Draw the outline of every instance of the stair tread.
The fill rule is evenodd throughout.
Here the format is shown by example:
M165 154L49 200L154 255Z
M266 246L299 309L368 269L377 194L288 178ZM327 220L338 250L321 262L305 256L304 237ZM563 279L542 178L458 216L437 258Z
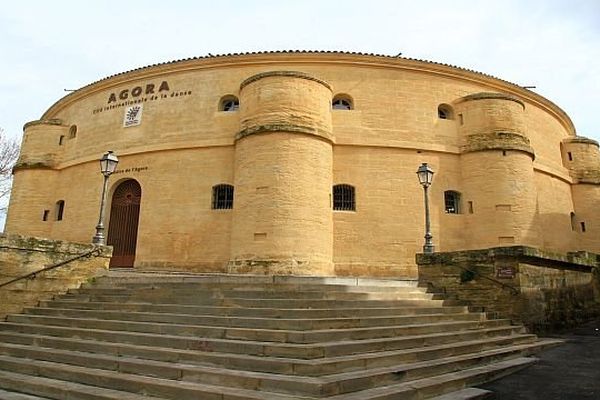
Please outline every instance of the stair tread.
M146 395L120 391L108 388L87 385L74 382L66 381L38 376L33 376L0 370L0 386L9 382L15 385L10 389L32 392L31 386L49 388L63 394L74 392L97 395L100 398L110 399L129 400L151 400L160 398ZM46 397L32 397L32 400L37 399L46 399ZM22 400L29 400L26 396ZM61 396L61 398L67 398L67 396ZM21 400L16 397L15 400Z
M480 378L484 380L483 376L496 372L501 372L510 368L524 368L531 365L538 360L533 357L520 357L491 364L436 376L398 384L379 387L358 392L350 393L329 397L329 400L349 400L380 399L390 399L389 395L398 395L402 393L408 394L432 384L439 385L457 380L474 379Z
M138 372L150 368L151 373L156 370L167 370L174 371L177 378L187 380L190 375L205 374L228 377L233 383L233 378L255 380L257 385L264 385L266 381L276 385L282 384L295 385L301 384L308 391L319 392L320 388L326 385L332 385L339 386L343 382L404 372L438 367L472 360L485 359L489 357L508 355L528 349L539 347L538 343L527 344L510 346L426 361L401 363L391 366L375 368L332 374L316 377L269 373L176 362L167 362L126 357L119 357L53 349L30 348L23 357L36 360L36 364L52 366L61 369L73 367L80 370L109 371L127 372L132 371ZM39 356L39 352L53 356L62 355L71 356L69 363L50 360ZM0 355L0 361L10 361L21 360L18 356L6 355ZM28 346L12 345L3 345L8 348L23 348ZM107 367L98 366L97 361L109 362ZM76 364L73 357L79 357ZM38 356L30 354L37 351Z
M11 400L104 400L113 399L140 400L144 398L223 400L281 400L302 399L373 400L408 399L467 400L482 395L480 390L463 390L531 364L536 360L527 356L545 347L561 343L554 339L539 339L506 319L487 319L485 313L473 313L456 301L441 300L439 294L429 292L415 282L352 278L264 276L245 276L222 274L137 274L109 272L109 276L27 309L25 314L11 314L0 325L0 399ZM444 394L456 390L451 398Z
M339 345L346 345L387 342L397 340L428 339L451 336L475 332L487 333L497 331L501 331L509 329L520 329L520 326L511 325L498 327L484 328L474 330L438 332L429 334L422 334L391 337L347 340L349 339L325 341L317 343L295 343L275 342L255 340L207 337L205 338L199 338L194 336L174 335L161 334L145 332L125 331L117 332L122 335L172 339L187 339L196 341L200 339L208 342L213 341L227 343L254 343L259 345L275 347L304 348L302 349L315 348ZM116 331L106 329L88 328L77 328L66 326L47 325L16 323L0 321L0 326L6 326L17 327L21 326L34 328L41 327L57 330L80 331L112 334Z
M152 399L157 398L152 395L152 388L148 388L147 385L155 385L163 388L196 390L232 396L231 399L264 399L281 400L300 399L301 397L271 392L251 390L226 386L219 386L196 382L164 379L155 377L139 375L132 375L116 371L102 370L49 362L45 361L37 361L36 365L39 369L58 367L64 372L72 374L79 373L86 374L101 384L110 385L111 380L130 383L137 386L143 394L112 389L106 387L60 380L37 375L33 376L0 370L0 386L6 378L20 379L21 385L25 382L38 381L43 384L53 386L58 389L65 390L95 391L107 393L115 397L106 397L114 399L135 400ZM20 360L16 358L12 360Z
M178 324L169 322L155 322L133 321L106 319L69 317L49 315L23 314L8 314L7 321L14 318L21 319L48 319L58 321L73 321L94 322L98 323L107 322L125 323L129 326L134 325L146 326L153 325L163 325L180 327L184 328L193 327L211 329L225 329L282 333L306 334L327 333L339 333L351 331L362 331L392 329L404 329L422 327L430 327L454 325L466 325L478 322L482 325L491 324L498 324L502 322L510 323L509 319L499 319L480 321L453 321L431 322L420 324L396 325L368 327L339 328L327 329L315 329L308 331L304 330L286 329L276 329L236 327L213 325Z
M43 397L37 396L21 393L14 391L7 391L0 389L0 400L51 400L46 397Z
M481 344L490 344L503 341L530 338L536 338L536 336L531 334L523 334L505 337L495 337L479 340L463 341L446 344L394 350L387 350L372 352L338 356L332 356L315 359L301 359L290 357L281 357L271 356L267 357L236 353L190 350L184 350L165 347L103 342L91 340L58 337L35 334L28 334L16 333L24 337L29 337L36 341L47 339L58 341L66 341L87 344L103 345L105 347L114 347L116 353L121 354L123 347L144 350L150 350L158 352L168 352L176 354L189 354L208 355L215 357L231 357L249 360L250 361L263 361L268 360L273 362L294 363L308 365L317 365L327 363L337 363L347 360L355 360L375 358L410 353L414 353L436 351L455 348L461 346L465 346ZM557 339L540 339L531 343L538 343L546 345L563 343ZM54 348L40 345L41 348ZM1 344L19 344L6 342Z

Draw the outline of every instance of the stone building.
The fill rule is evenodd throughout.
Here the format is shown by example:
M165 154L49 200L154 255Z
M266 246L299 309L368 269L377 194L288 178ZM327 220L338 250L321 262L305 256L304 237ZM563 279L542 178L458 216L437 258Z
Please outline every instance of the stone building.
M115 249L112 266L132 266L143 269L331 275L416 276L415 255L423 245L424 221L423 192L414 172L426 161L436 172L430 194L435 250L444 251L522 245L558 252L585 250L600 253L600 155L597 142L578 136L568 115L551 101L519 86L481 73L432 62L387 56L334 52L269 52L188 59L149 66L102 79L65 96L49 108L39 120L25 124L21 156L14 170L14 184L6 225L6 232L79 242L90 242L97 222L102 184L97 160L110 149L119 157L118 171L110 177L107 215L108 241Z

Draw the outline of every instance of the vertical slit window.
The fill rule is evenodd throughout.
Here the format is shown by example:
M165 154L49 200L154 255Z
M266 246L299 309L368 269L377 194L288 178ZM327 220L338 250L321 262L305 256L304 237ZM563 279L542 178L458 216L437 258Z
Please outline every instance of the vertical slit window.
M213 186L212 191L212 209L233 209L233 204L234 188L232 185L224 184L221 184Z
M48 221L50 213L50 210L44 210L43 213L42 220L44 221Z
M63 219L65 204L64 200L59 200L56 204L56 221L62 221Z
M353 186L345 184L342 184L333 186L333 210L352 211L356 211L355 193L355 189Z

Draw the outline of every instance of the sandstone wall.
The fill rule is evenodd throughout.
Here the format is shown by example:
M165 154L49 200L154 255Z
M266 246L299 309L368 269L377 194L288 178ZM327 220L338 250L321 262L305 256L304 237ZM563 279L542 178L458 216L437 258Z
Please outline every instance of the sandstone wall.
M600 292L599 259L597 255L583 252L562 254L541 251L530 247L515 246L466 251L441 253L432 255L418 254L416 259L419 266L419 281L434 291L444 292L449 298L458 300L474 308L481 309L495 317L508 318L521 322L533 330L538 331L554 330L576 325L600 314Z
M107 272L111 251L109 247L82 244L14 235L8 235L2 234L0 238L0 285L16 278L74 258L84 254L92 254L88 257L83 257L51 270L41 272L32 277L14 282L0 288L0 318L7 314L20 312L24 307L34 306L41 300L49 299L58 294L65 293L68 289L79 287L82 283L90 280Z
M414 255L423 244L423 198L414 173L421 162L428 162L436 172L431 190L432 226L436 250L447 251L510 244L525 244L559 251L596 250L600 246L595 205L598 184L588 183L589 189L574 188L579 164L571 166L564 160L575 130L562 110L536 94L491 77L451 67L403 59L339 54L272 54L192 60L146 68L99 81L61 99L38 121L27 124L6 225L7 232L86 242L94 235L102 181L97 160L109 149L120 157L118 172L110 178L110 196L121 181L134 178L143 187L135 266L144 269L162 268L224 272L237 261L254 259L259 248L264 255L291 255L292 235L303 250L295 256L321 263L319 270L342 275L417 276ZM347 183L356 188L357 211L341 212L331 210L331 185ZM211 187L223 183L235 185L234 210L211 210ZM260 242L266 229L255 224L286 216L289 231L271 231L280 238L272 242ZM444 211L444 190L461 192L461 213L454 214ZM141 125L127 127L122 126L127 106L143 105ZM340 94L352 100L352 110L331 110L331 99ZM240 98L240 110L229 112L220 110L220 100L230 97ZM589 235L571 230L571 212L586 225ZM283 205L260 216L255 206L269 202ZM54 211L58 200L65 201L64 219L57 222ZM587 177L594 173L588 162L598 155L586 150ZM450 106L448 118L438 118L438 105ZM284 71L293 71L310 79L294 77ZM255 133L269 126L280 131ZM44 209L49 211L49 219L43 222Z

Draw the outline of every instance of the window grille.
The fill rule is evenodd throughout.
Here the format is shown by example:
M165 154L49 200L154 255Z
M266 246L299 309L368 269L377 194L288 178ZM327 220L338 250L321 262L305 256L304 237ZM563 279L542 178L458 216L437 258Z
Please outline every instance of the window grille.
M355 190L354 186L343 184L333 186L333 210L354 211L356 210L355 195Z
M220 184L212 187L212 209L233 209L233 202L234 188L232 185L224 184Z
M460 193L455 191L445 191L444 194L445 212L452 214L460 214Z

